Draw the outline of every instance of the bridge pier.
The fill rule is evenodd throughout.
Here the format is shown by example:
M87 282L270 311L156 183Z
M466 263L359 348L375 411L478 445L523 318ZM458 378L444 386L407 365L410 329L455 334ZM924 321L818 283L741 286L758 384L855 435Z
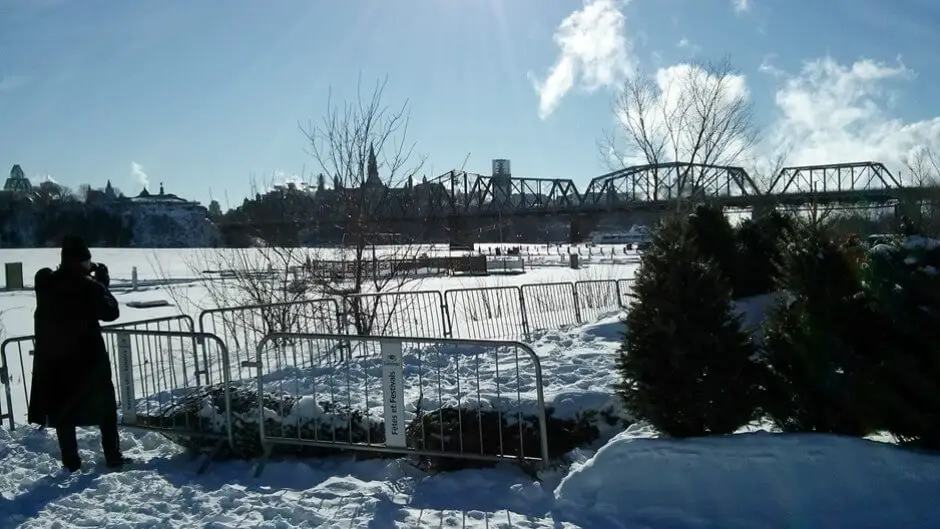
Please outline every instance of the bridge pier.
M464 217L450 217L447 222L448 237L451 244L471 246L477 241L468 225L468 220Z
M598 223L596 218L588 216L576 216L571 219L569 229L569 244L577 244L585 241L596 227Z
M759 204L751 207L751 219L755 220L764 216L768 214L776 208L772 205L764 204Z

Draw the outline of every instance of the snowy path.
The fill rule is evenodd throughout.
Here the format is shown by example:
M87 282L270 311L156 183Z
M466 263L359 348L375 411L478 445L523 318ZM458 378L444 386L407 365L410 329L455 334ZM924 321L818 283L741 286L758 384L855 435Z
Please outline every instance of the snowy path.
M936 495L940 487L940 458L872 441L828 435L787 435L756 433L691 440L655 439L646 428L635 426L620 434L596 452L584 451L569 473L552 472L539 484L514 467L426 475L401 460L352 461L348 459L271 463L261 478L251 478L249 462L216 463L202 477L194 473L197 465L159 435L122 433L123 450L142 461L134 469L106 474L95 468L70 477L57 472L55 437L41 430L23 429L12 434L0 429L0 529L97 527L146 528L425 528L456 527L472 528L697 529L737 529L815 527L838 529L883 529L887 527L940 527ZM91 461L97 452L98 435L85 429L79 434L83 457Z
M430 476L401 461L377 460L362 462L339 460L271 463L260 478L251 478L249 463L219 463L202 476L195 475L196 464L157 434L123 435L122 444L126 452L143 460L135 469L117 473L102 473L99 467L76 476L48 476L58 469L54 436L35 430L20 430L12 436L0 429L0 444L5 447L0 463L0 495L0 529L50 527L279 528L506 527L576 527L569 524L557 525L548 513L552 492L513 467L487 470L473 470ZM97 451L98 435L86 429L79 438L84 457L90 460Z

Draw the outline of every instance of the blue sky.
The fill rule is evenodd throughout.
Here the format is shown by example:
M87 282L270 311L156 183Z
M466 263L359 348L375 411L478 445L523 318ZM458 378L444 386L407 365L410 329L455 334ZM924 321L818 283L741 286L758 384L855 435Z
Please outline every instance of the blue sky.
M297 123L322 117L329 88L340 96L353 96L359 73L369 83L388 74L387 103L412 102L409 136L429 158L425 170L430 177L461 166L469 153L466 170L488 174L491 158L511 158L515 176L567 177L581 184L607 170L596 146L602 130L616 125L609 107L619 82L635 65L650 73L694 59L730 57L743 76L765 132L765 142L754 151L755 160L785 143L791 146L790 164L882 159L895 166L910 149L940 144L940 72L936 67L936 50L940 50L940 5L933 0L787 0L463 0L355 0L200 1L0 0L0 168L19 163L35 183L48 175L66 185L113 183L127 194L139 192L142 183L131 164L142 166L153 190L163 181L169 191L207 202L210 195L236 206L249 191L251 175L261 182L314 171ZM555 36L566 17L581 36L565 55ZM569 87L544 85L559 61L572 67ZM554 93L550 114L539 104Z

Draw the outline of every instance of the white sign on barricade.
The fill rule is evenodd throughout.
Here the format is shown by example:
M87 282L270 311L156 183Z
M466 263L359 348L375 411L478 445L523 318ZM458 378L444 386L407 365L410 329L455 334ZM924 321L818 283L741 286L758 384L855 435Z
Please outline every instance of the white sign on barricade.
M117 333L117 346L119 370L119 383L121 398L121 403L122 419L123 423L131 425L136 423L135 386L134 388L131 337L129 333Z
M382 340L381 344L385 438L386 446L393 447L406 447L404 392L402 342L395 340Z

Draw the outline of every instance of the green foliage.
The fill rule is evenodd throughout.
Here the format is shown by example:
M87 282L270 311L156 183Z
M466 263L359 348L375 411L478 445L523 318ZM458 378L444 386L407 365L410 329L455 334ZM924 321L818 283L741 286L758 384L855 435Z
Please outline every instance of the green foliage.
M874 429L870 416L875 387L875 369L884 353L878 338L878 317L863 294L861 280L849 257L821 228L805 227L796 231L782 256L780 286L790 297L772 310L764 326L764 356L768 369L764 410L778 428L790 432L824 432L862 436Z
M649 250L644 254L634 285L635 301L631 304L626 321L628 329L616 364L622 380L618 390L632 416L649 422L664 433L679 437L731 433L752 420L757 398L755 380L756 366L752 359L755 348L732 312L730 287L715 261L703 256L692 239L693 227L680 220L669 220L656 232Z
M736 288L734 294L736 299L770 293L775 290L782 247L787 238L791 236L795 228L792 217L773 211L754 220L746 220L737 228L736 235L738 247L738 269L740 274L735 283Z
M885 345L890 354L878 373L879 385L875 409L878 425L894 434L900 441L931 449L940 449L940 334L940 277L936 274L940 266L940 245L919 236L895 240L870 252L863 272L867 288L880 315Z
M735 232L723 210L719 207L708 205L698 205L688 217L687 226L688 234L698 253L704 259L713 260L721 274L732 288L732 292L736 291L737 280L740 276L739 262L736 244Z

